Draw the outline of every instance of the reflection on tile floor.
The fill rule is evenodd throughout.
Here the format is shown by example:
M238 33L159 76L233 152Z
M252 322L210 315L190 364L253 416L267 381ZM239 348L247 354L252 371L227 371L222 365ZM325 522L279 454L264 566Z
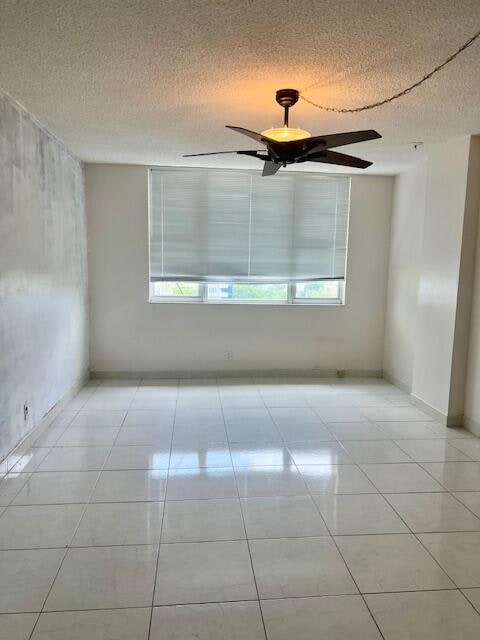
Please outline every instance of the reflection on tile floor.
M453 640L479 640L480 628L480 441L465 430L445 428L411 405L406 394L382 380L354 379L349 380L268 378L206 379L91 381L28 450L14 459L15 465L0 481L0 640L108 640L244 640L316 640L319 636L335 640Z

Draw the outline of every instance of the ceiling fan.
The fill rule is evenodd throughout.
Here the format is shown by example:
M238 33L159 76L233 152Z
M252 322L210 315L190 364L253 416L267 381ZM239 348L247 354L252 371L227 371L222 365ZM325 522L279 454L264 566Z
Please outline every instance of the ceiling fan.
M333 148L383 137L374 130L366 130L324 135L311 137L309 132L301 129L289 127L289 109L298 102L299 92L294 89L281 89L276 92L276 102L284 108L284 123L283 127L269 129L259 133L240 127L227 125L228 128L247 136L266 146L266 151L250 150L221 151L217 152L184 155L183 157L192 157L232 153L254 157L264 162L263 176L274 175L282 166L309 161L364 169L370 166L371 162L352 156L329 150Z

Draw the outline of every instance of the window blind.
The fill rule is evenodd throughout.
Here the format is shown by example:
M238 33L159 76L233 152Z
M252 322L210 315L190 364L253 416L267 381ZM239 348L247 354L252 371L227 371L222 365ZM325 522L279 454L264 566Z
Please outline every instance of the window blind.
M235 170L172 168L160 168L150 170L150 280L217 282L226 281L272 283L281 281L340 280L345 278L350 186L350 177L299 172L293 173L284 172L271 177L262 177L259 172Z

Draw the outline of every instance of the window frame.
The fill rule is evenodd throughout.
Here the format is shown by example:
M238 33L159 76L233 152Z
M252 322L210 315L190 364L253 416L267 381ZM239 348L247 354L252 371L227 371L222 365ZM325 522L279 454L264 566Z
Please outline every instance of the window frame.
M339 294L337 298L305 298L296 296L296 281L284 281L287 286L287 300L253 299L208 299L208 283L199 282L199 296L180 296L158 295L154 293L154 288L155 282L161 282L161 280L149 282L149 303L160 303L158 304L170 303L177 304L188 303L214 305L241 305L296 306L300 305L339 306L345 306L345 281L336 280ZM319 280L317 282L323 282Z

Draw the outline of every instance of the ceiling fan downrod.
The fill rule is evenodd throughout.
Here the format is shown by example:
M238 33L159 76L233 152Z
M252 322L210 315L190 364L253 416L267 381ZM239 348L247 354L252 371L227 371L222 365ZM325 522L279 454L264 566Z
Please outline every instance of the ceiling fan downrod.
M292 89L281 89L276 91L276 100L279 105L284 108L284 126L287 127L289 126L289 108L293 106L297 103L299 98L299 94L298 90Z

